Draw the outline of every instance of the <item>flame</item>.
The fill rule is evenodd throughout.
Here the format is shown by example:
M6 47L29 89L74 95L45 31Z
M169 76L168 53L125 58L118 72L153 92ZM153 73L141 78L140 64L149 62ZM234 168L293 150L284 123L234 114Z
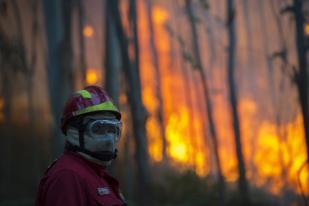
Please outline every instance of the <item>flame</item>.
M99 79L99 71L97 69L89 68L88 70L87 68L86 79L87 84L94 84L98 83Z
M309 194L309 168L300 169L306 158L305 138L301 119L301 115L280 126L271 121L258 119L259 115L257 103L252 99L241 97L239 101L239 111L242 140L242 148L249 182L254 185L267 188L272 193L279 194L287 187L299 193L302 190ZM167 154L171 164L180 168L193 168L201 177L217 171L213 169L213 151L206 140L209 136L208 131L204 132L203 113L199 108L188 108L185 102L185 98L191 98L180 89L180 85L186 84L178 70L170 68L170 52L169 37L164 28L165 23L169 18L167 10L155 5L152 12L157 50L159 58L160 72L164 114L163 120L167 145ZM155 162L162 161L162 135L159 128L160 124L156 114L160 105L156 96L156 82L151 52L149 48L149 32L145 9L139 9L140 57L143 102L149 114L146 126L148 137L150 158ZM214 96L213 109L214 119L217 129L219 150L222 171L226 181L235 182L238 178L237 161L235 151L232 123L226 100L221 94L219 98ZM309 35L309 26L306 25L305 32ZM198 95L192 102L200 101ZM191 113L195 113L195 119L191 119ZM285 131L282 135L279 131Z
M162 160L162 135L160 132L159 127L159 123L155 117L153 116L151 116L147 121L146 126L148 133L149 148L148 148L150 156L151 156L153 160L158 162Z
M83 28L83 32L84 36L89 38L93 36L94 34L94 30L92 26L88 25L87 25Z
M165 23L168 19L168 12L164 9L160 7L155 5L154 7L153 5L152 15L152 19L153 17L154 24L161 25Z
M167 124L166 131L166 137L169 144L168 152L171 158L172 158L177 161L185 163L189 162L189 156L192 155L189 148L190 144L190 139L188 136L186 129L189 125L189 117L188 112L184 107L183 110L179 113L181 114L172 114Z
M273 183L269 189L274 193L279 193L284 186L290 185L294 188L298 188L297 184L298 180L298 172L301 166L306 161L306 152L304 131L303 131L301 115L298 115L294 122L291 122L284 126L286 133L285 137L279 137L276 131L276 125L266 122L262 124L257 137L258 141L257 147L258 147L257 153L254 160L259 178L257 182L258 185L266 184L269 179L273 179ZM309 170L303 169L301 175L301 182L302 188L308 195L309 189L308 180Z

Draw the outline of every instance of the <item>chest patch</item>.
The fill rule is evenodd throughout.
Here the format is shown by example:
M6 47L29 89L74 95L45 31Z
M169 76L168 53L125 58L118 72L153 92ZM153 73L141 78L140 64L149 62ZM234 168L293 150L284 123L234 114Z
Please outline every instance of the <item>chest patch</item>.
M97 190L98 194L102 196L111 194L110 189L107 187L101 187L97 188Z

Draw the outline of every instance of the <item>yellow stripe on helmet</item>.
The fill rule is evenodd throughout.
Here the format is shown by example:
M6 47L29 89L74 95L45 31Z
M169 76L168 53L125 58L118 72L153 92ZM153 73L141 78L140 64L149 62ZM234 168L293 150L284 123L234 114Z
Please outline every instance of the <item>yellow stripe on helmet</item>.
M86 90L80 90L76 92L76 93L80 95L84 98L86 98L91 99L92 97L90 92Z
M88 107L78 111L74 112L73 116L74 115L75 116L88 113L92 112L101 111L112 111L119 112L115 105L110 101L109 101L99 104L91 106Z

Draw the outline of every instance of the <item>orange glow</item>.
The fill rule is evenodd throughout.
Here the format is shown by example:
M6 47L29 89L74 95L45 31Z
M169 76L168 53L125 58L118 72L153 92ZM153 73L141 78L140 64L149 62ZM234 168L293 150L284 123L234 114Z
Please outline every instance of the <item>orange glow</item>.
M297 184L298 178L298 172L302 164L306 159L304 132L302 126L301 114L295 120L284 127L286 131L286 137L281 138L277 136L276 130L276 126L270 123L265 122L265 123L261 125L258 136L257 152L254 161L256 165L257 172L260 177L257 182L258 185L262 185L267 183L269 178L274 179L273 183L269 189L274 193L279 193L281 189L285 186L282 180L284 173L284 169L287 170L287 177L285 177L288 185L291 185L294 189L298 188ZM308 194L309 190L308 179L308 170L304 169L301 174L301 181L304 191Z
M305 35L309 36L309 23L306 23L304 27L304 29Z
M99 79L99 71L97 69L89 68L91 69L87 69L86 78L87 85L88 84L94 84L98 83Z
M191 155L189 152L189 146L188 142L189 138L185 135L186 131L185 130L188 126L188 112L184 110L179 114L172 114L170 118L167 125L166 132L167 141L169 142L169 146L168 151L169 154L174 160L185 163L189 161L189 155Z
M84 27L83 32L84 36L89 38L93 36L94 34L94 30L92 26L88 25Z
M157 24L161 24L161 25L165 23L168 19L168 12L164 9L158 6L154 6L152 11L152 15L154 23Z
M158 162L162 160L162 134L160 133L159 126L160 126L157 120L152 116L147 120L146 127L149 134L148 133L149 149L149 153L153 160Z
M189 109L185 107L184 101L179 101L183 96L183 92L171 92L170 84L182 84L182 77L177 73L172 75L169 71L170 64L169 55L170 50L169 37L164 27L165 22L168 20L168 11L154 4L152 14L155 33L155 41L160 59L159 61L160 67L162 92L161 92L164 102L163 109L164 113L165 133L167 144L167 151L168 158L172 161L171 163L178 167L195 169L199 175L206 175L208 171L209 167L206 162L207 152L204 147L204 138L201 132L194 134L194 138L190 137L190 124L197 130L201 130L201 120L199 116L192 122ZM143 101L150 115L146 124L149 146L149 153L152 160L157 162L162 160L162 135L159 129L159 122L157 118L157 112L160 105L156 96L156 82L151 53L147 46L149 43L149 37L147 17L144 9L140 9L139 22L141 49L140 55L141 63L142 89Z
M187 84L183 78L180 68L170 68L170 50L169 37L163 26L169 18L167 10L155 5L152 12L154 24L154 34L156 47L159 58L163 105L159 105L158 99L156 95L156 81L151 52L149 48L149 30L145 10L139 8L140 60L143 102L149 114L146 124L147 134L149 144L148 149L152 162L162 162L162 135L159 128L160 124L157 116L158 106L163 106L163 120L167 145L167 155L173 166L184 169L194 169L198 175L205 176L215 173L212 146L209 140L209 129L204 123L205 113L194 105L190 109L186 103L186 98L193 98L194 104L202 99L199 93L193 94L194 98L189 96L183 89L183 84ZM240 97L238 106L242 139L242 147L248 180L252 185L266 188L274 194L280 194L285 187L300 193L298 181L298 172L306 158L305 140L301 115L280 126L266 119L259 119L259 104L253 99ZM235 182L238 178L238 169L231 118L227 100L225 94L213 96L213 114L218 136L218 141L222 172L227 182ZM303 190L309 195L309 168L304 168L299 176ZM305 32L309 36L309 25L305 26ZM200 88L200 82L192 78L195 84Z

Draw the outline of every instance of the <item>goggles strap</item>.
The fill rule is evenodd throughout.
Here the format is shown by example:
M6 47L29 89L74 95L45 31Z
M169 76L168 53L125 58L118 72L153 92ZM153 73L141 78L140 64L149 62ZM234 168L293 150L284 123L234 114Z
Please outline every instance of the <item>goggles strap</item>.
M80 127L79 131L78 129L79 133L79 143L81 148L84 149L84 128L82 127Z

